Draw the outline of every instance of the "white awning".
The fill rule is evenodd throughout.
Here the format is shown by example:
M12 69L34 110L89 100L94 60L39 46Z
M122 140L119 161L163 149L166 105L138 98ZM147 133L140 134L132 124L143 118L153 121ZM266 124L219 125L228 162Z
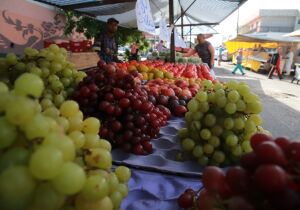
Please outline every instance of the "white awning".
M300 29L298 30L297 30L288 34L284 35L286 36L289 37L300 37Z
M243 34L239 35L230 41L246 41L251 42L255 41L268 42L300 42L300 37L294 37L284 36L287 34L283 33L271 32L267 32L265 33L261 33Z

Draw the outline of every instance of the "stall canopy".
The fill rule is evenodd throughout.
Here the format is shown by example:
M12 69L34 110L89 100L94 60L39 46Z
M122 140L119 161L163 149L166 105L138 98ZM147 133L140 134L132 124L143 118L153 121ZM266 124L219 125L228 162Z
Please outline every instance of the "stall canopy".
M283 33L272 32L268 32L266 33L261 33L243 34L239 35L230 41L250 42L298 42L299 44L300 40L300 37L292 37L284 36L287 34Z
M210 30L207 27L197 28L201 25L217 25L238 8L242 4L248 0L174 0L174 14L175 26L184 26L184 34L190 33L191 27L193 31L192 34L203 31L204 32ZM119 20L122 27L135 28L137 27L135 12L135 6L136 0L35 0L35 1L44 3L64 9L78 11L96 18L102 21L106 21L108 18L113 17ZM162 16L164 14L168 22L169 16L169 0L149 0L154 21L157 27ZM184 13L183 20L180 18Z

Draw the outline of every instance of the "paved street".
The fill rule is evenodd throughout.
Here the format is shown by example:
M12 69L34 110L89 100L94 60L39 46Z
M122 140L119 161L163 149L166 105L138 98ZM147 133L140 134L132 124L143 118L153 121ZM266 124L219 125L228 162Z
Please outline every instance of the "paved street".
M255 73L247 70L245 71L246 75L242 76L238 71L234 76L231 72L234 66L228 63L222 63L221 67L216 66L215 71L218 78L220 80L226 81L234 79L240 81L246 81L250 86L255 93L260 96L262 101L264 110L262 114L263 122L263 127L271 132L275 136L289 136L290 138L299 139L300 141L300 85L295 84L291 84L291 79L287 78L281 81L274 75L272 80L268 79L266 75Z

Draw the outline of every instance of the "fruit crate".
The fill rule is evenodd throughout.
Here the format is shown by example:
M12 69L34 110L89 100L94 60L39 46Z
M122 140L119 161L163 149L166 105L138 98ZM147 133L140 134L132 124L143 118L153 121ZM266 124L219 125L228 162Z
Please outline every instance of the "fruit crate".
M90 40L85 40L81 42L81 46L83 49L83 51L89 51L91 49L92 45L92 41Z
M76 53L70 52L68 55L68 60L73 63L74 63L77 69L85 69L95 67L97 66L97 62L99 61L99 57L97 53L95 52L80 52Z
M68 51L70 51L70 43L68 42L64 42L57 44L59 47L64 48Z
M82 42L78 42L70 41L70 51L73 52L83 52L84 50L84 48L82 46Z

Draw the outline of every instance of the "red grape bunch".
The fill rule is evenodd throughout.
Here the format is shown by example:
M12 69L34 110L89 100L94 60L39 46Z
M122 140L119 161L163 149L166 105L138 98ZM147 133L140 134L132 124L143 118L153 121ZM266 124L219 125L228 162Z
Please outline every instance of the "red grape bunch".
M96 70L89 72L87 77L80 84L73 97L79 104L85 115L100 118L102 123L100 134L111 142L115 146L122 147L125 151L134 153L140 155L144 155L152 153L152 145L149 141L158 135L160 127L166 125L167 120L171 114L169 110L165 107L160 105L155 105L151 102L151 98L148 94L146 90L141 84L140 74L136 71L126 72L112 64L107 64Z
M185 209L210 210L216 209L225 210L300 210L300 142L290 140L285 137L279 137L275 139L265 134L257 133L251 137L251 144L253 152L242 155L240 161L240 166L229 167L226 172L220 168L213 166L206 167L203 173L203 180L204 189L197 193L190 190L185 191L178 199L179 206Z

